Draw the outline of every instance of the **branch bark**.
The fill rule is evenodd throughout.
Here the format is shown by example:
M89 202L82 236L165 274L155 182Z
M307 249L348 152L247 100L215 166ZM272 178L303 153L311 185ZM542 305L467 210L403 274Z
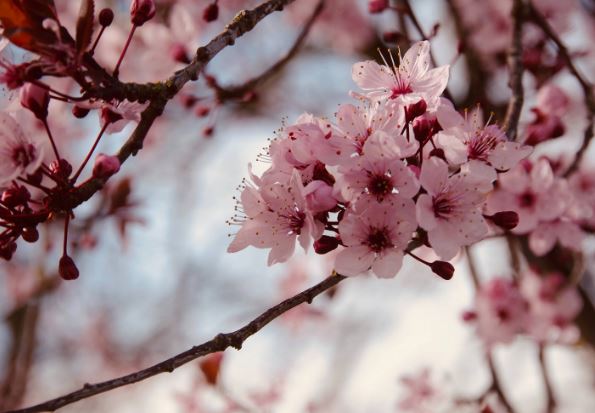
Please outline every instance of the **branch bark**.
M259 331L276 318L293 308L305 302L311 303L315 297L335 286L347 277L334 273L314 286L286 300L267 310L247 324L234 332L217 334L213 339L145 369L107 381L93 384L86 384L80 389L57 398L26 408L10 411L4 413L32 413L53 411L81 400L124 386L139 382L161 373L172 372L177 368L200 357L213 353L223 351L231 347L239 350L248 338Z
M524 93L522 81L524 69L522 59L522 30L526 12L523 0L514 0L511 16L513 21L513 31L511 47L508 57L508 65L510 74L509 85L512 91L512 95L509 100L504 123L504 129L508 139L513 141L517 139L517 130L524 99Z

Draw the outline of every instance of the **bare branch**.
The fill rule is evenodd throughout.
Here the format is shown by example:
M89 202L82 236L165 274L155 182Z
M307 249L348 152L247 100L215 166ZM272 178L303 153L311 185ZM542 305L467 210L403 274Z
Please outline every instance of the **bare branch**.
M539 362L544 383L546 393L547 401L546 413L554 413L556 406L556 401L555 396L553 392L553 388L549 377L549 373L546 362L545 357L545 350L546 348L544 344L540 344L539 349Z
M518 124L524 100L524 93L522 81L524 69L522 59L522 31L525 14L525 6L522 0L514 0L511 16L513 21L513 31L511 47L508 57L508 65L510 74L509 85L512 91L512 95L509 101L504 122L504 130L509 140L517 140L517 134Z
M586 128L581 146L577 152L574 160L564 175L569 176L577 170L593 138L594 133L595 105L595 96L593 90L593 85L583 76L574 63L570 54L567 48L545 17L544 17L530 1L528 8L529 8L529 16L534 23L551 39L556 46L560 55L571 73L578 81L583 91L588 115Z
M81 389L54 399L23 409L10 411L4 413L29 413L53 411L76 402L108 391L144 380L161 373L172 372L177 368L200 357L213 353L223 351L230 347L240 350L244 341L281 315L293 308L305 302L310 303L317 296L333 287L347 277L334 273L314 286L286 300L267 310L243 327L233 332L219 334L213 339L145 369L115 379L93 384L85 384Z
M313 25L320 14L323 10L325 5L325 0L319 0L319 1L292 46L285 55L265 71L259 75L239 85L229 86L221 86L217 84L213 85L219 101L223 101L243 98L247 93L252 91L260 85L268 80L283 69L295 56L303 44Z

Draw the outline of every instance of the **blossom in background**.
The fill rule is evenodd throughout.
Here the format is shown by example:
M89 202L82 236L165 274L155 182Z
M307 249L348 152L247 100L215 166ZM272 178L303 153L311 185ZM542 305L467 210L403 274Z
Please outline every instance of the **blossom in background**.
M430 109L436 107L439 97L445 89L448 81L449 71L448 65L430 69L430 42L422 41L412 45L401 59L399 66L393 62L392 67L381 65L373 61L367 61L356 63L352 69L352 77L356 84L365 92L365 96L371 99L387 99L396 100L404 104L411 104L423 99Z
M525 143L529 145L535 145L550 139L556 138L562 136L565 132L565 127L562 121L562 117L567 111L569 104L569 99L562 89L552 84L547 84L541 88L537 94L537 100L536 105L532 110L535 115L535 119L526 127L525 134Z
M27 136L13 117L4 112L0 112L0 186L3 186L20 176L33 173L40 167L44 154L44 148L41 142L32 139Z

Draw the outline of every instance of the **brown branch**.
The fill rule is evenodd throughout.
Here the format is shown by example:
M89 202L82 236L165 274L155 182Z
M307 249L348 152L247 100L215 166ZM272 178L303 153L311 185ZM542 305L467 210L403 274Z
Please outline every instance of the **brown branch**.
M594 133L595 105L595 96L593 90L593 85L583 76L574 63L570 53L565 45L547 20L530 1L528 5L529 16L532 22L536 24L550 39L556 46L560 55L571 73L578 81L583 91L588 115L587 124L581 146L577 152L574 160L565 174L566 177L570 175L577 170L593 138Z
M240 350L244 341L281 315L304 302L311 303L315 297L335 286L347 277L334 273L314 286L286 300L267 310L243 327L233 332L219 334L213 339L145 369L115 379L93 384L85 384L81 389L54 399L26 408L4 413L29 413L53 411L76 402L110 390L138 382L159 374L167 372L172 372L177 368L204 355L222 351L230 347Z
M221 86L216 83L212 85L217 95L218 100L222 102L227 100L242 99L248 93L252 91L279 72L295 57L302 46L313 25L320 14L323 10L325 5L325 0L320 0L317 4L292 46L285 55L265 71L259 75L239 85L229 86Z
M509 100L504 123L504 130L509 140L516 140L518 126L524 99L524 93L522 81L524 69L522 59L522 30L525 17L525 6L522 0L514 0L511 16L513 21L513 31L510 51L508 55L509 79L509 85L512 91L512 95Z
M547 401L546 413L553 413L557 405L552 385L550 381L549 374L545 358L545 345L540 343L539 348L539 354L538 352L540 366L546 393Z
M494 391L504 406L507 412L514 413L515 411L512 406L502 388L501 383L497 374L492 352L489 348L485 348L485 356L488 366L492 382L490 386L484 394L484 395L491 391ZM465 251L470 274L471 276L475 291L477 292L481 285L475 262L471 253L471 249L469 247L465 247Z
M143 111L139 124L128 139L120 149L117 155L121 163L141 149L145 138L154 121L161 115L166 105L182 88L185 84L192 80L196 80L206 65L223 49L234 44L235 40L253 29L263 18L276 11L280 11L295 0L269 0L251 10L242 11L225 27L224 31L214 38L206 45L198 48L192 62L165 81L143 85L131 83L119 83L123 97L135 101L151 100L149 106ZM93 177L79 186L65 193L60 193L48 200L48 207L55 212L64 212L72 210L87 200L105 185L107 179L103 178Z

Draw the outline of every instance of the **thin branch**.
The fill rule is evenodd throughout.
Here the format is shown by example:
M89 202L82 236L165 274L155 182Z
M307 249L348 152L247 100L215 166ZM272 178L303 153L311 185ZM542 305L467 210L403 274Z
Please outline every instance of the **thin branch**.
M556 401L555 396L553 392L553 387L550 381L549 374L545 358L545 351L546 349L544 344L539 344L539 362L544 383L546 393L547 401L546 413L554 413L556 406Z
M213 339L145 369L115 379L93 384L86 384L79 390L28 408L10 411L4 413L29 413L53 411L81 400L121 387L135 383L165 372L172 372L177 368L200 357L213 353L223 351L230 347L240 350L244 341L281 315L304 302L311 303L315 297L335 286L347 277L335 273L314 286L284 301L269 309L241 328L231 333L222 333L217 335Z
M223 101L243 98L247 93L252 91L282 70L295 56L303 44L316 20L324 8L326 0L319 0L316 6L292 46L285 55L265 71L259 75L239 85L229 86L228 87L215 84L213 86L217 94L218 101Z
M507 412L514 413L515 411L512 406L502 388L501 383L497 374L492 352L489 348L485 348L485 356L492 381L491 385L486 392L494 391L504 406ZM465 247L465 251L470 274L472 279L475 291L477 292L481 285L475 262L473 256L469 247Z
M524 69L522 59L522 30L526 12L523 0L514 0L511 16L513 21L513 29L512 40L510 50L508 57L508 65L510 74L509 85L512 91L512 95L509 101L504 122L504 130L509 140L516 140L518 126L524 99L524 93L522 81Z
M123 98L133 101L150 100L150 105L143 111L139 124L118 152L117 157L123 164L131 155L135 155L143 147L143 143L154 121L161 115L167 104L182 88L189 81L196 80L206 65L223 49L234 44L235 40L251 30L264 18L275 11L280 11L295 0L269 0L253 9L240 11L233 20L225 27L224 31L214 38L206 45L198 48L192 62L184 68L178 71L167 80L163 82L140 85L133 83L117 83ZM85 202L105 185L107 178L95 177L70 190L66 193L59 193L47 202L49 207L53 212L65 212L73 210L79 205Z
M577 170L594 136L595 102L595 95L593 91L593 85L583 76L574 63L570 54L567 48L545 17L538 11L531 1L528 6L529 16L534 23L550 38L556 46L560 55L571 73L578 81L583 91L588 114L587 125L581 146L577 152L574 160L565 174L566 177L570 175Z

